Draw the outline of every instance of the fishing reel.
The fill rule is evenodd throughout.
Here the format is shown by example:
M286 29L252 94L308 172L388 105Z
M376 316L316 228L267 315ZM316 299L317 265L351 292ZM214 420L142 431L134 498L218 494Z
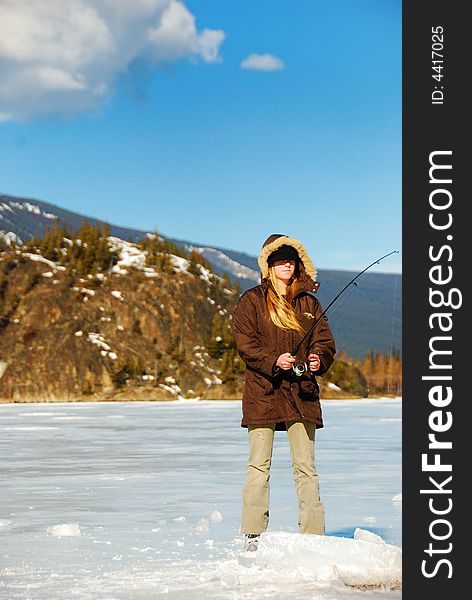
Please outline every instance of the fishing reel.
M297 377L301 377L304 373L308 371L308 366L306 362L297 362L292 365L292 369L294 373Z

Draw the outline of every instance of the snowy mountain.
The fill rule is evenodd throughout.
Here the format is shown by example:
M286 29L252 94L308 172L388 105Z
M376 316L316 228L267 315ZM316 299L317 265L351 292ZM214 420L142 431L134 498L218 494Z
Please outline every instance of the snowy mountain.
M258 268L252 268L232 258L230 255L237 254L227 250L221 250L216 248L190 245L190 249L194 249L201 253L212 265L216 272L221 274L225 272L236 279L246 284L241 286L244 289L260 284L260 276ZM246 254L246 261L250 263L256 260Z
M7 241L13 240L20 244L44 234L45 230L50 227L53 222L66 225L70 230L77 230L85 220L92 224L99 224L100 220L64 209L52 204L39 200L0 195L0 237ZM233 281L239 279L242 289L247 289L259 283L260 278L257 270L257 261L248 255L206 246L183 240L175 239L163 236L160 232L160 236L187 250L195 249L201 253L212 265L216 273L228 273ZM112 235L125 240L137 241L150 232L110 224L110 231ZM253 269L240 261L241 260L253 265ZM235 254L239 256L239 261L234 258Z
M388 353L393 349L401 349L401 304L402 282L401 275L376 273L367 273L364 279L330 311L330 321L339 349L345 350L351 357L361 357L370 351ZM101 223L98 219L63 209L50 203L34 199L0 195L0 240L13 240L20 244L43 234L55 222L66 225L70 230L77 230L85 220L92 224ZM188 251L194 249L204 256L217 274L227 273L232 282L238 282L243 291L260 283L257 258L239 251L213 247L195 242L166 237L160 233L161 237ZM318 280L321 285L318 294L322 305L326 306L349 281L356 274L349 271L318 269ZM110 224L110 234L122 240L138 241L149 232ZM368 323L365 315L369 315Z

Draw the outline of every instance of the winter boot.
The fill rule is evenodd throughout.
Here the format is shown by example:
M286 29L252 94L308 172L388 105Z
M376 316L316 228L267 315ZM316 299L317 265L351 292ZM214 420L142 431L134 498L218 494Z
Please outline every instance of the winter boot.
M244 550L247 551L256 551L257 549L260 536L259 534L248 534L246 535L245 536L245 543Z

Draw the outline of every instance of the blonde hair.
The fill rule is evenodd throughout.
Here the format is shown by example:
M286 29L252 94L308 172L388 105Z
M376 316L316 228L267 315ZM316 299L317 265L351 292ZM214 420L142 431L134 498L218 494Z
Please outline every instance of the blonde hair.
M294 330L300 333L305 333L299 322L291 304L287 300L279 291L273 267L269 267L268 280L269 283L267 297L267 305L270 317L273 323L278 327L284 330Z

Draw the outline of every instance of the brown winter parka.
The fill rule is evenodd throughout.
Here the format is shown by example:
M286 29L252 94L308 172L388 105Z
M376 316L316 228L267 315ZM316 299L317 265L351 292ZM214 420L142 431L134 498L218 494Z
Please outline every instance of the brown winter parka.
M301 243L287 236L277 236L265 245L259 259L262 275L262 284L247 290L240 298L233 315L233 330L238 351L246 366L242 405L243 417L241 423L242 427L276 423L276 430L285 430L287 421L304 419L315 424L317 428L323 428L323 421L316 375L321 376L328 370L333 361L336 350L333 335L326 319L321 319L310 336L303 343L296 357L297 361L307 361L309 353L319 354L321 366L316 372L307 371L301 376L296 376L292 369L274 372L275 363L281 354L291 351L304 335L294 330L284 330L276 326L270 318L266 300L269 283L267 277L268 272L267 259L271 252L283 244L294 246L300 256L299 273L291 303L302 327L306 332L323 311L317 298L313 297L319 286L313 266Z

